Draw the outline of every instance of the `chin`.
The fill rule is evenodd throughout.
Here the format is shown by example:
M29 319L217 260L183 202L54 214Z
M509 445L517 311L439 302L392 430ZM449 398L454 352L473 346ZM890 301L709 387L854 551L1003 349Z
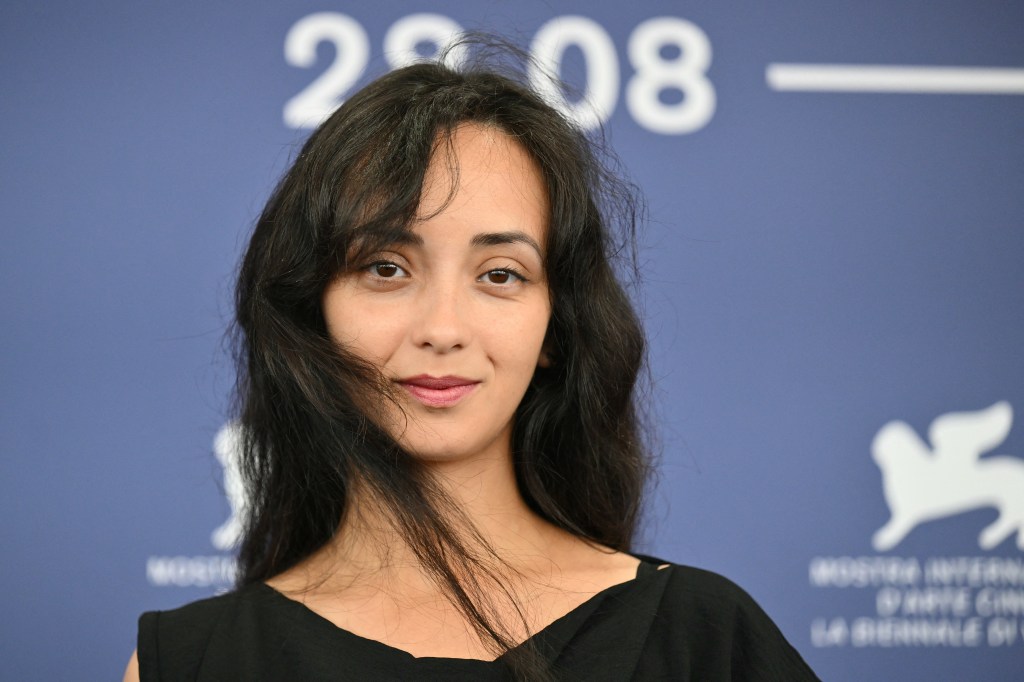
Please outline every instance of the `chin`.
M469 448L454 446L450 443L417 443L402 442L404 448L417 459L426 462L434 462L438 463L458 461L470 458L475 451Z
M431 434L430 438L424 434L408 434L399 440L402 446L419 460L428 463L450 463L460 461L467 461L493 450L494 440L485 441L479 440L479 434L474 434L477 438L467 437L462 437L452 434Z

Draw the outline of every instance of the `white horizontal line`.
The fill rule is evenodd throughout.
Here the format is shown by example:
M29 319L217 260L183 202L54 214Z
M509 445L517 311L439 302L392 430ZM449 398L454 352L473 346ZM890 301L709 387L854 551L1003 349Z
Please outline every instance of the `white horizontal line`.
M783 91L922 93L964 94L1024 94L1024 69L1010 68L939 67L931 66L807 64L773 63L766 67L766 81L771 89Z

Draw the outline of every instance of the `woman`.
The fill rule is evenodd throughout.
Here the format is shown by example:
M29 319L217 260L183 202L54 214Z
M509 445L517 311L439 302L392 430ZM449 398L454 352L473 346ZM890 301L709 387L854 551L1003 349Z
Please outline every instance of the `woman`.
M815 679L811 672L755 602L720 576L629 554L649 464L638 419L636 386L645 351L641 327L612 267L612 255L629 251L635 219L629 191L603 169L587 139L525 86L490 71L454 71L439 64L417 64L385 75L355 95L313 134L269 201L254 231L238 280L239 396L249 508L237 591L168 612L142 615L138 648L124 679L581 679Z

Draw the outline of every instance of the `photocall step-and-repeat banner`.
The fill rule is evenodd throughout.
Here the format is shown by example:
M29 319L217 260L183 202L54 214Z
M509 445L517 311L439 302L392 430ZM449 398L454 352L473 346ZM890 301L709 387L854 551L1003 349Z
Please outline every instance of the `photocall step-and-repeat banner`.
M499 32L571 82L583 96L554 90L535 76L546 96L587 130L603 129L648 201L650 221L641 237L643 315L649 339L661 464L640 551L722 572L750 591L825 680L1024 680L1024 84L1024 4L988 2L468 2L48 2L14 1L0 7L0 195L3 205L0 506L3 523L0 679L116 679L134 646L136 619L142 610L167 608L230 588L243 494L235 465L237 433L226 417L234 374L225 347L233 270L262 203L311 127L369 79L436 51L466 28Z

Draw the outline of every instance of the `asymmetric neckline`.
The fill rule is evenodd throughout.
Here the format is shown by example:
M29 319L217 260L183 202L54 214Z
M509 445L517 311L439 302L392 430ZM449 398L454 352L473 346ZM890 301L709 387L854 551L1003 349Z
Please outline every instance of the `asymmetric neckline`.
M731 679L804 682L818 679L755 600L734 583L715 573L675 563L657 571L663 561L639 555L638 577L603 590L525 640L533 660L560 678L604 682L639 682L658 678L694 682ZM139 620L138 650L140 677L144 682L187 679L199 682L218 682L228 679L273 682L286 678L343 682L361 678L394 682L409 680L457 682L506 682L517 664L512 654L492 660L420 657L341 628L261 582L171 610L144 613Z
M334 636L344 639L352 646L358 646L371 655L402 659L423 665L436 664L448 666L492 666L500 664L505 654L493 659L428 656L417 656L403 649L355 633L338 625L300 601L287 596L268 584L261 582L252 586L287 609L293 619L309 627L315 627L327 636ZM532 643L543 648L560 650L571 638L577 629L600 605L604 600L643 582L647 578L657 573L662 562L640 555L629 555L639 559L636 575L632 578L600 590L569 611L550 622L516 645L514 650Z

